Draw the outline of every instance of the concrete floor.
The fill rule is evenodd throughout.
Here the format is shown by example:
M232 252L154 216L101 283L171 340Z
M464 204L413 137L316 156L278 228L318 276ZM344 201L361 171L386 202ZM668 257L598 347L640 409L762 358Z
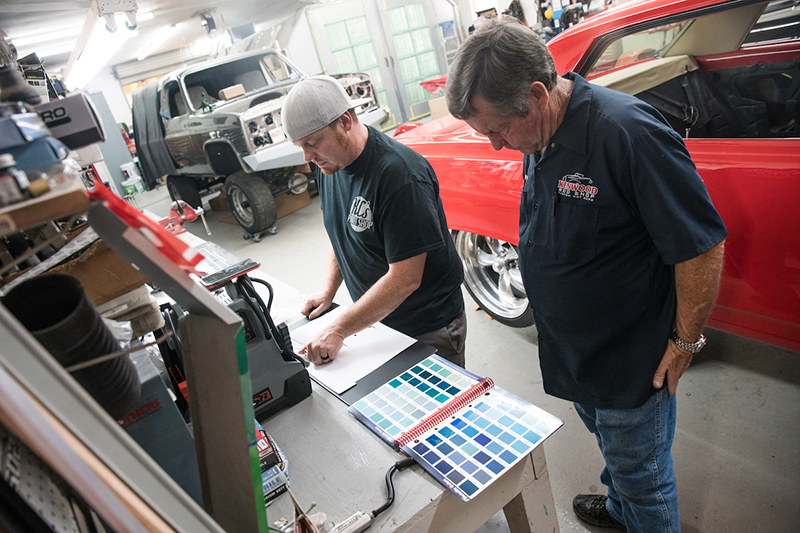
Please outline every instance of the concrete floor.
M682 379L678 392L678 421L673 451L681 505L682 530L686 533L800 532L800 354L712 330L707 330L708 345L697 357ZM487 375L504 388L564 420L565 425L544 443L561 533L606 531L582 525L573 515L571 500L578 493L605 492L598 478L603 462L593 436L584 428L571 403L546 395L543 390L535 328L512 329L489 319L485 313L474 309L471 297L464 291L468 313L467 368L479 375ZM220 245L241 259L250 257L260 262L266 272L307 295L319 290L328 245L317 197L312 204L277 221L278 234L265 236L259 243L243 239L240 227L219 221L230 213L209 212L207 218L212 234L207 236L200 222L185 224L189 232ZM168 212L169 200L164 186L137 196L138 206L162 216ZM509 531L501 513L480 528L480 533ZM347 292L340 289L336 302L349 303Z

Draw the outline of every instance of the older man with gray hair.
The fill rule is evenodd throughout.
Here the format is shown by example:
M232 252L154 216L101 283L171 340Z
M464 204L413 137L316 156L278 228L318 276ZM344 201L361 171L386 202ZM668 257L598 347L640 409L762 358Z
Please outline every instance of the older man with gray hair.
M423 157L378 131L359 122L354 108L364 102L351 100L339 82L330 76L313 76L303 80L292 88L282 108L283 127L290 140L303 150L306 161L315 163L324 224L331 243L322 291L309 297L301 311L312 320L330 307L343 280L355 303L301 350L312 363L325 364L335 359L347 337L379 321L436 348L439 355L462 367L465 363L466 320L462 292L463 270L448 230L437 180L432 168Z
M554 61L542 39L515 21L500 20L483 26L464 42L449 73L445 96L451 113L488 137L495 149L509 148L523 152L523 187L520 206L520 267L538 330L539 357L546 393L572 401L584 424L596 437L606 463L600 479L608 488L608 495L577 495L572 504L577 517L592 525L645 533L680 531L677 491L671 453L676 417L675 393L681 376L705 342L702 332L718 291L726 231L683 142L656 110L634 97L591 84L574 72L558 76Z

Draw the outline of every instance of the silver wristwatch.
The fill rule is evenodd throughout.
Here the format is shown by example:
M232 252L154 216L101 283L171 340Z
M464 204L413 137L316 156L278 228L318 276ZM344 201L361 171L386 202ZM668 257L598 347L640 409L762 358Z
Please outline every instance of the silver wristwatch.
M707 341L705 336L701 334L700 338L696 342L692 343L685 341L679 337L675 328L671 334L671 340L680 348L694 354L698 353L705 345Z

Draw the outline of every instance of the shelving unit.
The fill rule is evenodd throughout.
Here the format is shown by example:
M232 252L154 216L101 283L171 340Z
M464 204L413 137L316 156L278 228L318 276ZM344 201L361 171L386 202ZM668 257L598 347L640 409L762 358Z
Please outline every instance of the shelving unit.
M77 176L73 178L65 178L64 182L58 184L42 196L11 205L0 209L0 237L21 231L47 222L51 220L64 217L86 210L89 205L89 199L86 188L83 183Z
M246 533L268 531L264 502L243 333L240 319L163 255L145 233L132 228L100 202L90 202L80 181L26 206L18 204L0 212L18 230L88 208L90 223L110 247L190 312L180 323L188 386L204 509L197 505L85 391L4 307L0 304L0 422L22 440L77 490L104 520L125 530ZM33 205L35 214L27 212ZM126 527L135 522L139 527Z

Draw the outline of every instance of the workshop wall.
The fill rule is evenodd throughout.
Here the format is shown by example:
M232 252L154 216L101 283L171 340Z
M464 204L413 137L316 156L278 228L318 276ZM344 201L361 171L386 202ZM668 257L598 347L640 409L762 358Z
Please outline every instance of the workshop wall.
M132 125L132 117L131 110L121 85L111 67L104 67L86 88L86 92L102 92L114 118L117 123L124 123L129 126ZM106 130L111 126L106 125Z
M286 46L286 51L289 58L295 64L306 74L310 76L313 75L323 74L323 70L307 18L307 12L300 19L289 42Z

